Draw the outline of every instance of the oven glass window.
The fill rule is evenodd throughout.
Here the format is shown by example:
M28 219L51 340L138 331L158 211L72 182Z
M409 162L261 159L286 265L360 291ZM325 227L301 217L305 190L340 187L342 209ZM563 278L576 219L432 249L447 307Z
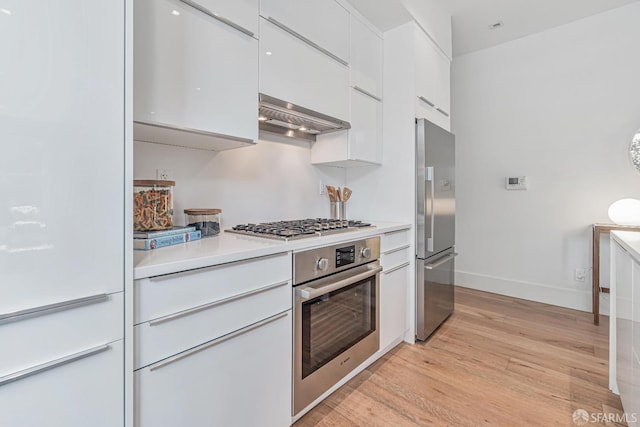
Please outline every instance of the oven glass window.
M302 304L302 378L305 378L374 331L376 327L376 289L375 276L349 286L318 297Z

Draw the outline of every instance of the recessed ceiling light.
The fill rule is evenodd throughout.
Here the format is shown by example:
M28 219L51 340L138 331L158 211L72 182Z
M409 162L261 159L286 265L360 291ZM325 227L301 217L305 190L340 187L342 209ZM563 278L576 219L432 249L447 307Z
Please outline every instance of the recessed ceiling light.
M503 27L504 25L503 21L497 21L489 26L489 28L493 30L496 29Z
M179 16L180 14L180 12L179 11L174 9L175 10L172 10L171 14L175 16Z

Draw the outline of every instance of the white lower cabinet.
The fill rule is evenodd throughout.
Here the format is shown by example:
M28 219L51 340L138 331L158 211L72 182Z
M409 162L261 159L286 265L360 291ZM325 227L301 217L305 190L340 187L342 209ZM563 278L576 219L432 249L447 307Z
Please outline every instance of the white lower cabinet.
M123 425L124 420L123 355L123 340L92 347L84 348L13 375L14 382L3 377L0 384L0 426L7 427L40 426L57 427L111 427Z
M206 427L213 426L289 426L291 415L292 344L292 256L289 252L140 280L135 283L135 318L134 373L136 412L136 427L173 426Z
M610 348L611 353L610 362L610 373L615 376L611 382L614 392L616 384L627 419L627 425L632 426L640 425L640 360L639 356L640 343L640 254L627 251L617 240L617 232L614 232L611 247L611 291ZM637 237L629 237L632 243L636 243ZM635 232L626 232L621 234L633 236Z
M381 276L380 295L381 306L380 309L381 324L380 335L380 349L383 351L397 339L404 336L406 329L406 315L407 285L409 277L409 263L392 271L384 271Z
M403 339L407 328L407 292L409 281L409 273L411 256L410 237L408 229L382 234L381 239L381 263L383 268L380 285L380 351L387 351L394 342L398 343Z
M243 427L247 426L278 427L290 425L291 391L291 356L292 318L290 310L271 317L263 321L201 345L137 371L135 375L137 399L136 425L140 427L175 426L208 426Z

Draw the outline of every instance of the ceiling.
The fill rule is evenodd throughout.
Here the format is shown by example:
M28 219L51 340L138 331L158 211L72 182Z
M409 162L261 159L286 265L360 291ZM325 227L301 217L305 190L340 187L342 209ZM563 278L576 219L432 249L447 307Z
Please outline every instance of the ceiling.
M429 0L422 3L428 8L429 3L437 3L440 8L448 12L452 17L452 30L453 56L460 56L555 27L612 9L636 2L640 0ZM401 0L347 0L355 8L380 29L386 31L412 19L404 6L408 2ZM496 29L490 29L490 25L501 21L504 25Z

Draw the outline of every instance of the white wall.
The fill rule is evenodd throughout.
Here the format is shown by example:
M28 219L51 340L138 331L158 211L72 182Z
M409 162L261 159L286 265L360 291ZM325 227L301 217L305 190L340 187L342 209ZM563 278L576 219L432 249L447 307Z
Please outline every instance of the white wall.
M328 197L319 195L319 181L338 186L344 186L345 174L344 169L310 165L310 150L307 143L286 143L261 140L256 146L220 152L207 151L167 146L136 141L134 145L134 179L156 179L156 168L172 169L176 183L174 190L174 221L178 224L184 224L184 208L222 208L222 227L226 228L243 223L330 216Z
M632 170L627 155L628 144L640 124L640 3L630 5L488 49L455 58L452 65L452 128L457 137L457 267L456 282L465 286L590 311L590 270L584 283L574 281L574 268L591 268L590 225L595 222L608 222L607 209L613 201L626 197L640 197L640 176ZM508 191L504 189L504 177L523 174L530 178L530 189L526 191Z

